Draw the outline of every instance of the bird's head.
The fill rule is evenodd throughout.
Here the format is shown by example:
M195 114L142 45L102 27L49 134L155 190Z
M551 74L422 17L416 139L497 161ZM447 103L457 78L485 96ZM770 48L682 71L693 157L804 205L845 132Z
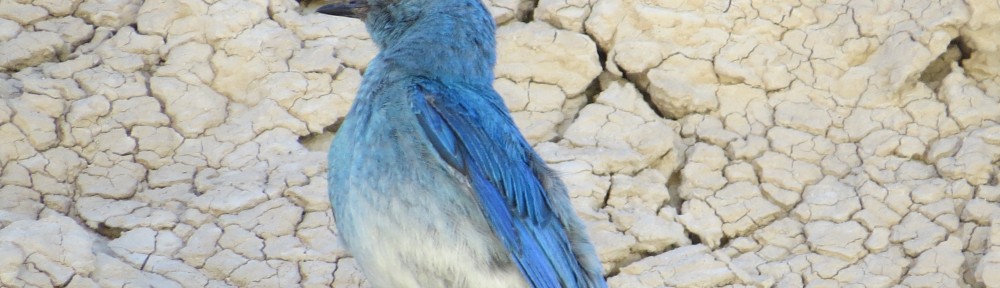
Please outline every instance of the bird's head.
M495 25L492 16L480 0L326 0L333 2L315 10L319 13L357 18L363 20L372 39L383 51L396 58L407 54L407 62L422 66L426 70L454 70L457 77L466 77L471 74L492 81L492 69L495 62Z
M426 23L428 20L454 18L460 19L476 15L460 15L464 17L448 17L448 15L457 16L463 9L454 9L463 4L467 5L474 3L481 6L478 0L328 0L330 4L320 7L316 12L332 15L356 18L364 21L368 30L377 44L381 46L393 42L404 34L418 22Z
M378 37L401 32L415 23L431 19L438 19L431 21L448 22L446 26L454 25L461 26L493 26L492 17L480 0L325 0L328 4L319 8L315 12L331 15L356 18L365 22L367 27L373 36Z

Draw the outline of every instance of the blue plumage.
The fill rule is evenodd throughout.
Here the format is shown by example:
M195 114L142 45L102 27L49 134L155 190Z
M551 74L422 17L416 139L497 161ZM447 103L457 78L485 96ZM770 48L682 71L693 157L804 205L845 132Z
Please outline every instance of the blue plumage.
M332 144L330 154L329 190L339 233L373 285L385 287L606 287L593 249L561 183L522 137L493 87L494 27L490 14L478 0L371 0L363 3L355 1L321 8L324 13L343 15L353 11L367 11L366 26L381 50L368 67L358 97Z

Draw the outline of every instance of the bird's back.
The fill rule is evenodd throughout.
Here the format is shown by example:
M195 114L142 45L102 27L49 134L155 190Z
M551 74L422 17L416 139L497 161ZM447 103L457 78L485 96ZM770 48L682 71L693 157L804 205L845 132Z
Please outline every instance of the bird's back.
M442 161L422 134L413 113L402 97L391 97L405 86L405 80L396 79L394 83L376 91L385 97L362 96L352 112L352 117L345 121L337 135L330 153L330 187L331 199L340 236L368 275L378 275L368 279L378 287L526 287L526 283L503 246L492 232L467 182L452 168Z

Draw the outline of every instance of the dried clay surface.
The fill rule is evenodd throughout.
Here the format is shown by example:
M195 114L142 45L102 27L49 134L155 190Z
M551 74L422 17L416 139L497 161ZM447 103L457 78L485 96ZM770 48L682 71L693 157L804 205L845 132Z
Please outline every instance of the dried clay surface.
M496 85L527 138L566 181L579 214L586 220L612 287L801 287L1000 287L1000 2L991 0L797 1L494 0L488 3L499 25ZM365 67L376 51L359 20L315 14L291 0L0 0L0 287L365 287L369 286L336 235L326 193L326 146L351 104Z

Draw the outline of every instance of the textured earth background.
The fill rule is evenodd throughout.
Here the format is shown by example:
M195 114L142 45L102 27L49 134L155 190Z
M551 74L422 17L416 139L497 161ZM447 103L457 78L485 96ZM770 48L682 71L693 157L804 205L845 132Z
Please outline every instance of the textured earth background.
M981 0L814 1L496 0L489 4L500 26L496 88L503 94L517 122L542 156L562 175L599 251L612 287L713 286L1000 287L1000 2ZM326 190L326 146L350 106L366 64L376 52L359 20L313 14L292 0L0 0L0 287L365 287L365 281L333 231Z

